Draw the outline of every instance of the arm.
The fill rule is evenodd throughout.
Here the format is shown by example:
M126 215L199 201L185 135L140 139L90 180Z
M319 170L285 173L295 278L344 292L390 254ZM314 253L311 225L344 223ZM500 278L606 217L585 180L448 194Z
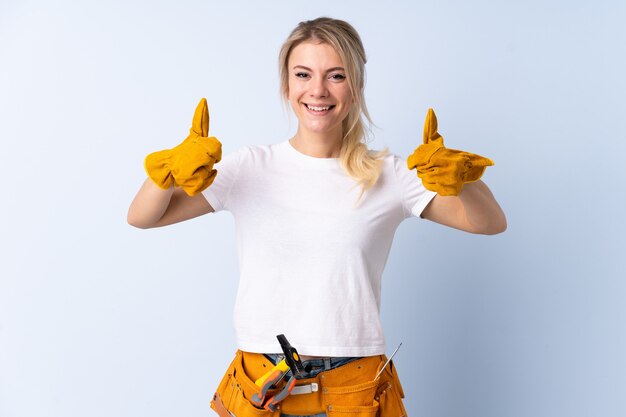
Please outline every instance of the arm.
M420 217L451 227L471 233L491 235L500 233L505 231L507 227L506 217L490 190L482 180L465 184L458 196L442 196L437 194L425 208Z
M145 229L164 226L190 219L214 211L201 193L191 197L186 194L182 188L173 186L168 189L164 190L160 188L148 177L135 197L129 208L127 220L129 224L138 228Z

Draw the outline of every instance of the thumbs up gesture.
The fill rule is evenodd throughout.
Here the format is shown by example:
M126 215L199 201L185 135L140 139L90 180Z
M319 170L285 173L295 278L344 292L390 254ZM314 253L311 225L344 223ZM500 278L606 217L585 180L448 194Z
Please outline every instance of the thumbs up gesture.
M221 144L216 137L208 137L209 121L209 116L206 98L202 98L196 108L189 134L185 140L176 147L151 153L145 158L144 167L148 175L156 185L163 189L169 189L172 184L182 187L189 196L194 196L208 187L213 181L218 171L213 169L213 165L221 160L222 155Z
M488 166L495 165L491 159L467 152L445 148L443 142L443 138L437 131L437 120L433 109L429 107L424 127L423 143L408 157L407 162L408 169L417 168L417 176L422 179L423 185L429 190L434 191L443 196L458 196L464 183L478 181Z

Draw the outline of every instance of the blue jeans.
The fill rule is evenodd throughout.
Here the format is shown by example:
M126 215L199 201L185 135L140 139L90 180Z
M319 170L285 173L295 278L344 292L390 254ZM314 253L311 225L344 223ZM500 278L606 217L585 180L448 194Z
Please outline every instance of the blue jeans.
M360 357L329 357L327 358L319 358L302 361L303 366L309 370L303 374L303 378L311 378L323 371L333 369L355 360L360 359ZM263 354L275 365L285 358L283 354ZM315 414L307 416L303 416L286 414L280 414L281 417L326 417L327 413L323 412L324 413Z

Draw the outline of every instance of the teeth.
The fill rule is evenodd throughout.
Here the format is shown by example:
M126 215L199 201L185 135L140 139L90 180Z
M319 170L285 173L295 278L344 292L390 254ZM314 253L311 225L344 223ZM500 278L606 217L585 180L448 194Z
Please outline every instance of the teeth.
M311 106L307 104L307 108L308 108L315 111L324 111L330 109L330 106L322 107L317 107Z

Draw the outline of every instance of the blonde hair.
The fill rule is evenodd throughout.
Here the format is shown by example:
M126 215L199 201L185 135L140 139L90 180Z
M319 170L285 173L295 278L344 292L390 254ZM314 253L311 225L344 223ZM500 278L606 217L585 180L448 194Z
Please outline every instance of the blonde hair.
M289 89L289 80L288 61L291 51L300 44L306 41L313 41L327 44L333 47L343 62L354 104L342 124L342 141L340 153L340 163L346 173L361 185L360 199L365 191L376 184L382 170L383 159L389 152L387 148L380 151L374 151L367 148L367 133L371 133L368 125L366 129L363 115L371 126L373 123L367 109L363 92L364 88L366 55L360 36L350 24L344 21L327 17L320 17L313 20L300 22L282 45L279 55L279 68L281 88L281 95L286 105L288 101Z

